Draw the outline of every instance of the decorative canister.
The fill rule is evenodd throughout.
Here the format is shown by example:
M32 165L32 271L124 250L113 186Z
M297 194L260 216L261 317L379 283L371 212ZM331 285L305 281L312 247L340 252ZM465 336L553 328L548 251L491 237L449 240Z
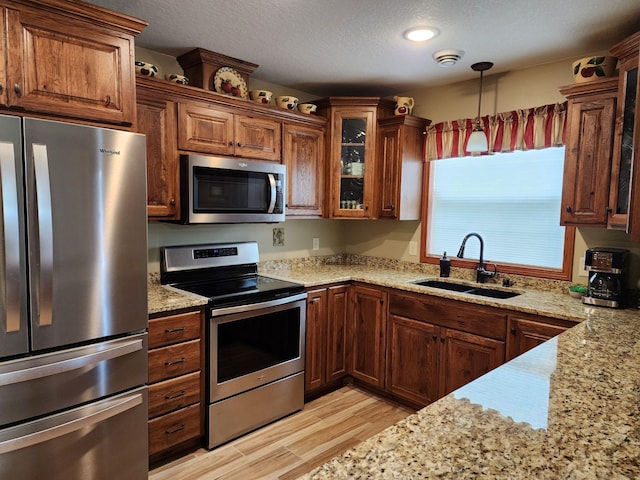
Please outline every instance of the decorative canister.
M412 97L394 96L394 100L396 101L396 104L394 112L395 115L404 115L411 114L414 106L414 100Z
M586 57L573 62L572 67L573 76L576 83L584 83L612 76L615 71L617 63L617 58L612 56L594 56L590 57Z
M253 90L249 92L250 99L259 103L268 104L270 103L272 96L272 92L265 90Z
M297 97L289 96L278 96L276 99L276 104L280 107L285 109L294 110L296 107L298 103L298 99Z
M317 108L318 107L314 104L309 103L305 103L303 104L299 104L298 106L298 110L303 113L308 114L312 114L316 112Z
M136 60L135 63L135 69L136 73L143 76L154 77L158 74L158 68L154 65L150 63Z
M165 76L165 79L173 83L188 85L189 82L187 77L179 74L170 74Z

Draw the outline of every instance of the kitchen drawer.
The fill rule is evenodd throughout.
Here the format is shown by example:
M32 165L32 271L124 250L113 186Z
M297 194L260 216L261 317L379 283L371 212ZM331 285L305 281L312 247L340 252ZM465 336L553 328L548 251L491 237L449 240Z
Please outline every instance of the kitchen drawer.
M186 374L200 370L200 340L196 340L151 350L149 350L149 375L148 382L152 383Z
M200 402L200 395L201 391L200 386L201 375L199 371L190 374L167 380L154 384L149 387L149 418L153 418L192 404Z
M506 337L506 327L507 315L490 308L458 301L425 296L421 298L417 296L400 294L391 294L389 304L390 313L418 320L422 320L437 325L504 341Z
M201 315L200 311L195 311L181 314L168 316L149 320L149 324L148 328L149 334L149 348L154 348L173 344L190 340L199 339L201 335Z
M155 454L188 440L199 437L202 433L200 403L193 405L154 419L148 422L149 442L149 455Z

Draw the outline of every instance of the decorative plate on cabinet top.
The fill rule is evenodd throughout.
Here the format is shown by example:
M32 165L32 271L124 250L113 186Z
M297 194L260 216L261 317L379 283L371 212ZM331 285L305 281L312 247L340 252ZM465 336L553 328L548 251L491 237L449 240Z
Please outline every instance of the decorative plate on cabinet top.
M214 88L217 93L229 95L245 99L248 97L247 85L241 75L234 69L230 67L221 67L216 72L214 76Z

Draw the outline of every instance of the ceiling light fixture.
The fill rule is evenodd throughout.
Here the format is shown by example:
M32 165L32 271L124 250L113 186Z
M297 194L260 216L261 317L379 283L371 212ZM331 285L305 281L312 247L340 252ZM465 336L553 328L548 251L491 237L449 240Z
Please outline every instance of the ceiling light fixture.
M480 152L484 152L488 150L488 145L487 138L481 124L481 119L480 115L481 109L482 87L483 81L483 72L489 69L493 66L493 62L480 62L471 65L472 70L480 72L480 86L478 106L478 113L475 125L471 134L468 140L466 150L473 153Z
M465 52L461 50L455 49L444 49L446 50L441 50L434 53L433 56L434 59L440 66L445 67L453 66L461 59Z
M404 36L405 38L411 41L419 43L424 42L433 38L439 34L439 30L433 27L418 27L405 31Z

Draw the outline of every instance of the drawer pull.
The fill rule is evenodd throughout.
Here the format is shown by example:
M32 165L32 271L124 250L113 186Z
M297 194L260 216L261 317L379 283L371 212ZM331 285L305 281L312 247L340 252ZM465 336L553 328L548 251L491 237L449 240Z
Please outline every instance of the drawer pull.
M180 358L180 359L172 361L169 361L165 362L165 366L171 366L183 363L185 362L185 358L183 357Z
M172 434L176 433L185 429L186 428L186 424L182 423L182 424L177 425L165 431L165 434L169 435Z
M176 399L185 395L185 390L181 390L181 391L174 393L166 395L165 394L165 399L168 400Z
M184 332L186 329L185 325L181 327L175 328L168 329L170 328L165 329L165 333L167 334L171 334L175 333Z

